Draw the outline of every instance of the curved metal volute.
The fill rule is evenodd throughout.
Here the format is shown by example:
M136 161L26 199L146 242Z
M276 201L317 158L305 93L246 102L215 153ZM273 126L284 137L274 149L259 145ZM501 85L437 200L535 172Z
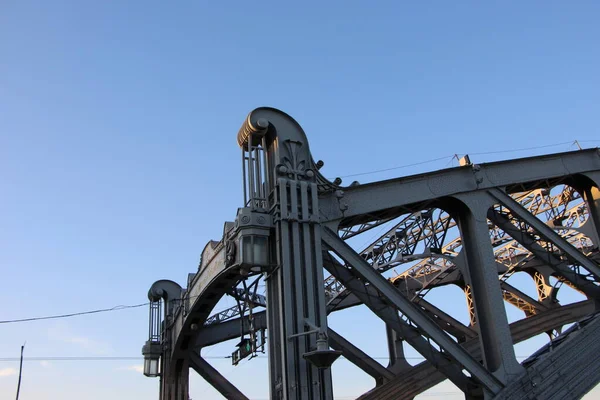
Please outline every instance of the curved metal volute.
M283 111L269 107L259 107L249 113L238 133L237 138L239 147L247 147L251 135L258 135L262 136L266 135L268 147L276 139L282 142L288 140L303 143L308 152L308 143L306 135L299 123Z
M265 177L267 184L274 185L277 176L317 183L320 192L331 191L337 189L341 183L341 178L332 183L318 171L323 165L322 161L315 162L310 150L306 135L299 123L286 113L277 109L269 107L261 107L250 112L238 132L237 139L238 145L245 151L262 143L267 154L268 173L270 176Z
M183 290L181 286L175 282L170 280L159 280L154 282L148 292L148 297L150 301L159 301L161 298L165 301L181 298L181 295Z
M253 120L252 116L253 112L251 112L247 117L239 131L238 130L237 141L239 146L247 150L250 141L252 142L251 145L256 145L260 144L261 139L266 133L268 129L269 125L269 121L263 118Z

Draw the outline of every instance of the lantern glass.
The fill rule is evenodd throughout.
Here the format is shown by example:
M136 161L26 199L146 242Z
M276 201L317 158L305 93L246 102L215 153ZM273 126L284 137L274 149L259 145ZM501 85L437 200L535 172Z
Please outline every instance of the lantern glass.
M144 357L144 375L150 377L155 377L159 376L159 359L155 358Z
M258 266L268 266L268 242L267 237L259 236L253 236L253 252L254 264Z
M253 235L242 236L242 263L250 267L251 270L256 271L260 271L262 267L268 266L269 259L268 254L268 238L264 236Z

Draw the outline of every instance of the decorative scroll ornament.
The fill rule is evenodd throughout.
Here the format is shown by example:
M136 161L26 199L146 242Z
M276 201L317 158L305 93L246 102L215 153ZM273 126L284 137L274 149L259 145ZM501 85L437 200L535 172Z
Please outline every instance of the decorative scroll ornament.
M314 178L315 174L313 170L306 167L311 165L307 159L303 159L302 149L303 143L298 141L288 140L283 141L284 148L287 154L281 157L281 163L277 167L278 174L282 176L286 176L290 179L297 180L311 180Z
M225 247L226 253L226 259L225 261L226 267L232 266L235 261L236 247L234 240L227 240L226 243L226 249Z

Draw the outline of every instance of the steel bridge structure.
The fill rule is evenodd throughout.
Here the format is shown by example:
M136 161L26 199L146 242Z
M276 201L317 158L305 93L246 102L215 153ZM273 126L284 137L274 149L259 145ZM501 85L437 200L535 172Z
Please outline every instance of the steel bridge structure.
M225 222L222 239L206 244L197 271L188 275L185 287L167 279L155 282L150 289L150 337L143 350L147 375L160 377L160 400L188 400L189 368L193 369L228 399L248 399L201 356L202 348L240 337L239 359L264 349L269 357L269 398L291 400L334 399L331 373L336 357L343 356L373 378L373 388L359 399L411 399L448 378L469 399L579 399L600 381L600 317L596 317L600 298L600 150L591 149L474 165L465 157L460 166L418 175L343 187L340 178L330 182L319 171L324 162L314 160L304 131L293 118L274 108L257 108L249 114L236 136L242 155L244 198L234 222ZM365 306L385 323L389 354L389 365L384 366L328 326L328 314L360 305ZM463 323L428 300L428 293L452 284L465 292L469 323ZM545 333L550 342L521 363L515 355L514 344ZM583 300L562 305L557 296L561 289L579 291ZM535 294L511 282L515 273L529 277L535 286ZM404 355L404 346L410 346L422 355L424 362L411 366ZM238 305L219 312L213 310L223 296L232 296ZM522 319L509 323L505 307L507 303L522 311ZM378 232L364 249L356 249L354 238L370 238ZM258 292L259 281L267 293Z

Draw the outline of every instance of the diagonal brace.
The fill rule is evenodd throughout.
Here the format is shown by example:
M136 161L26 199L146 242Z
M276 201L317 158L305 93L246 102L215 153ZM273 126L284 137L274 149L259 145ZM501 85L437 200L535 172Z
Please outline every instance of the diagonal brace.
M477 333L471 328L464 325L460 322L432 304L421 298L417 303L434 322L435 322L445 331L458 338L460 342L477 336Z
M354 276L350 272L346 267L335 260L331 255L324 253L324 267L345 285L347 289L352 291L359 299L391 328L397 332L400 336L435 366L449 379L458 387L464 390L468 390L472 383L461 371L461 367L452 361L452 359L435 348L421 334L417 329L399 317L397 309L386 302L380 297L380 293L370 285L365 285Z
M418 306L405 297L382 276L375 270L359 255L333 232L325 227L322 234L323 241L328 246L350 266L355 274L365 282L368 282L368 287L374 288L385 301L399 310L418 327L420 331L430 338L450 357L461 365L491 393L496 393L502 388L502 384L482 365L469 354L420 310ZM344 268L348 274L342 277L335 275L347 288L354 282L350 277L352 273ZM430 350L421 354L433 363L438 364L440 360L436 360L435 353ZM403 335L410 344L418 350L426 350L417 348L411 341L416 341L414 335L407 337ZM341 275L342 269L338 268L332 272ZM437 356L443 356L438 351ZM421 333L418 338L422 338Z
M487 215L491 222L503 230L529 251L559 274L568 280L580 290L585 293L588 297L593 298L600 299L600 289L592 282L582 275L575 272L562 260L554 254L545 249L532 237L528 234L523 232L518 228L505 216L490 208Z
M201 356L194 352L189 352L189 365L200 375L226 398L234 400L250 400L241 392L230 382L205 360Z
M519 203L511 197L500 190L495 188L489 190L489 193L512 212L516 216L520 218L536 230L538 234L546 240L552 243L563 252L571 261L580 265L587 269L590 273L594 275L596 279L600 280L600 266L588 258L552 229L528 211Z
M388 381L394 378L396 376L392 372L374 360L361 350L336 332L330 328L328 328L327 334L330 346L334 349L342 351L343 356L350 361L377 380L383 378Z
M549 307L534 299L515 287L504 281L501 281L500 284L502 290L508 292L513 296L521 301L526 303L537 312L546 311Z

